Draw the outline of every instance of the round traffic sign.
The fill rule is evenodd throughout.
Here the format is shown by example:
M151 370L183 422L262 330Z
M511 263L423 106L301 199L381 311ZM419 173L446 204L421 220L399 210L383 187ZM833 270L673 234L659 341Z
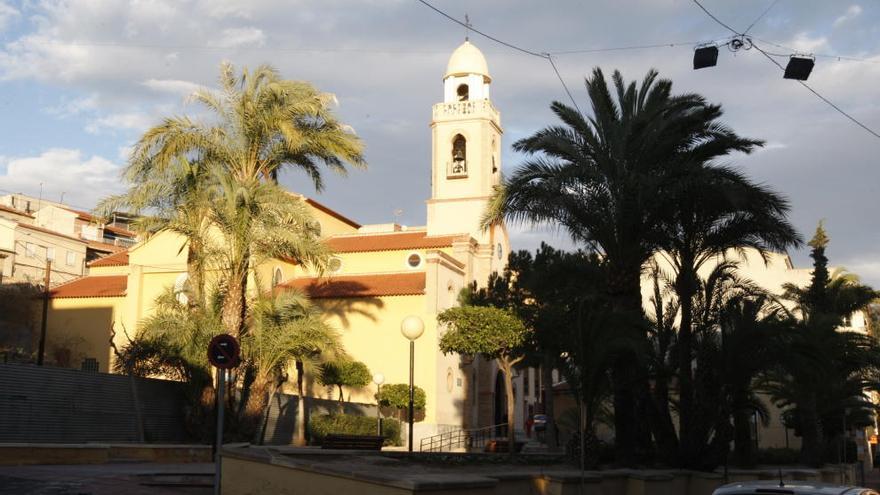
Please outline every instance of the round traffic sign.
M221 334L213 337L208 346L208 358L210 363L214 366L221 369L230 369L240 365L240 347L238 341L231 335L225 334Z

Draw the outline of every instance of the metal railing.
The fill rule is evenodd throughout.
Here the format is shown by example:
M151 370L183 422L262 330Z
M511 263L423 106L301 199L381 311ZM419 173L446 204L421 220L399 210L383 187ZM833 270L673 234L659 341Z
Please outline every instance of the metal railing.
M465 430L461 429L445 432L421 439L419 448L420 452L437 452L450 451L456 448L463 448L468 450L477 449L482 449L488 441L502 436L506 433L507 423L504 423L481 428Z

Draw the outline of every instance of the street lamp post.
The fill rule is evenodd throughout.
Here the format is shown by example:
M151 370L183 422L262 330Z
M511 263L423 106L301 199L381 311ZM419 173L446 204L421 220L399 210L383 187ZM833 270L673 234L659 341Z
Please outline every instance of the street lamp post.
M401 332L410 342L409 381L409 420L408 451L413 452L414 407L414 342L424 333L424 323L418 316L410 315L403 319L401 326Z
M385 379L384 375L381 373L377 373L373 375L373 383L377 385L377 393L376 397L377 405L377 432L378 436L382 436L382 423L380 413L380 403L379 398L381 391L381 385L384 383Z

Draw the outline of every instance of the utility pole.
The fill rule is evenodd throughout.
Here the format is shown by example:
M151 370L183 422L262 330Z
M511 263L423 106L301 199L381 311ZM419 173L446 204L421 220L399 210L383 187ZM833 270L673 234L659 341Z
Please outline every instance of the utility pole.
M44 283L42 314L41 331L39 342L37 365L42 366L44 362L45 346L47 327L47 322L49 299L51 266L52 260L47 258L46 263Z

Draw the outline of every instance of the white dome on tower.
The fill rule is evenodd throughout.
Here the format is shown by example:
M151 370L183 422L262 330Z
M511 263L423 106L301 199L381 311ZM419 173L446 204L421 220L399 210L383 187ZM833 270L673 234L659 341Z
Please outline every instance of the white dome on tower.
M452 53L448 63L444 79L453 76L481 75L486 83L491 82L487 63L485 57L479 49L467 40Z

